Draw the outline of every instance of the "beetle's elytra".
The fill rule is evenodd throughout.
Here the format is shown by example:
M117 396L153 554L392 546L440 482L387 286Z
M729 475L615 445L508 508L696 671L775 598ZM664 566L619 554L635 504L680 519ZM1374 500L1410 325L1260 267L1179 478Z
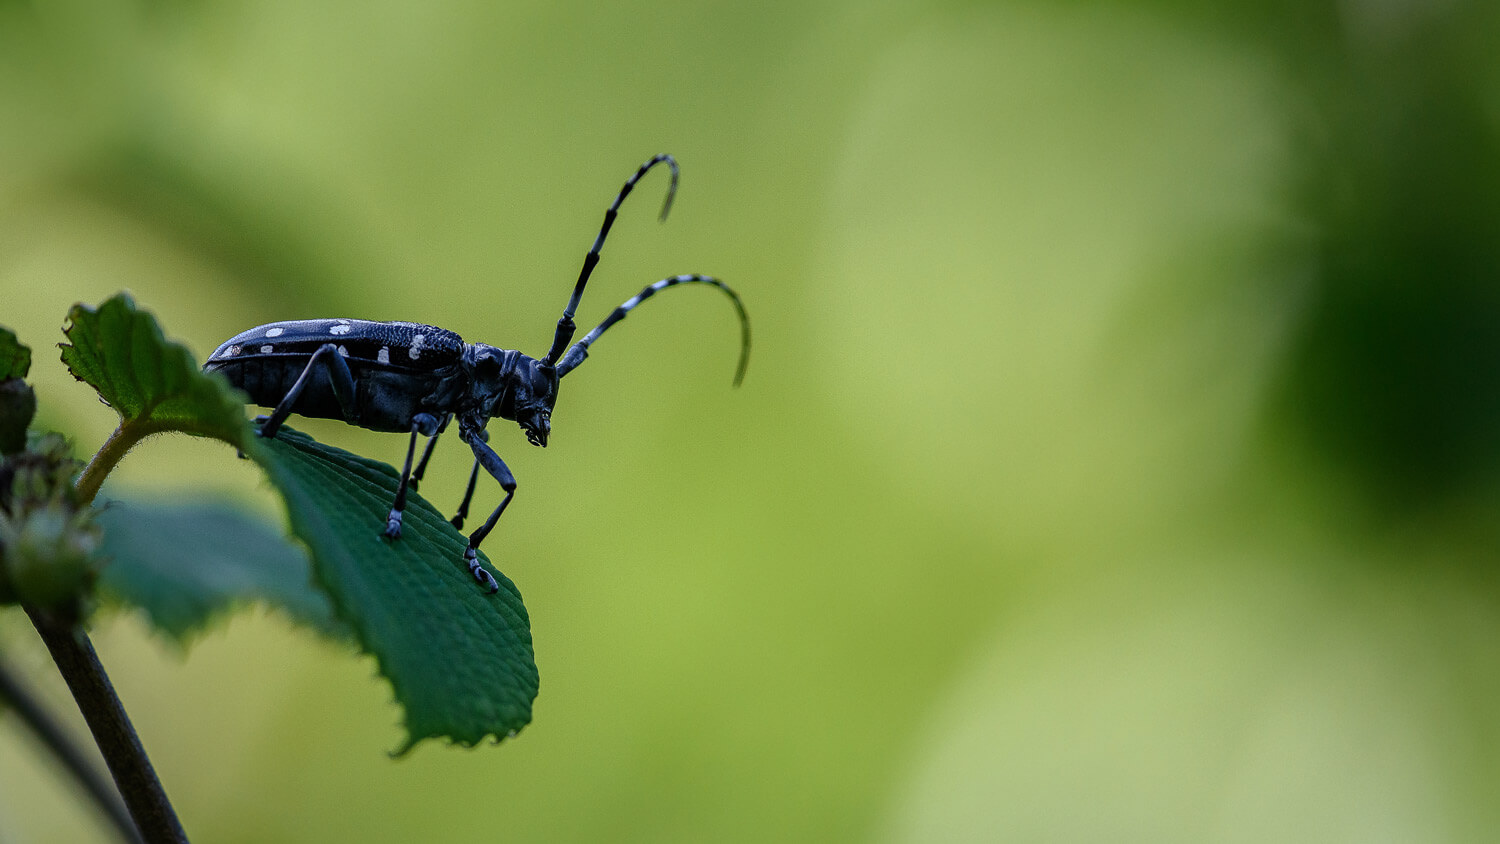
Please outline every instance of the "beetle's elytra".
M658 163L668 164L672 179L661 214L664 220L676 191L679 169L671 155L658 155L648 160L628 179L609 208L557 326L550 350L542 359L480 343L467 343L453 331L416 323L331 318L278 322L253 328L226 341L209 357L204 370L221 372L259 406L274 408L259 427L259 435L273 438L289 414L334 419L377 431L411 434L399 485L383 533L393 541L400 537L407 490L421 479L439 433L457 418L460 436L476 457L467 488L453 523L461 528L474 493L478 471L482 466L502 487L506 495L482 525L470 535L463 558L474 578L493 593L499 585L478 562L476 549L493 528L513 496L517 484L507 465L487 443L486 425L492 417L517 422L532 445L546 446L560 379L582 363L595 340L645 300L667 288L684 284L705 284L723 291L734 305L741 324L741 353L734 383L743 379L750 347L749 320L738 294L716 278L696 274L678 275L655 282L618 307L576 344L573 318L619 208L639 179ZM430 437L421 460L413 467L418 434Z
M347 414L339 404L326 369L313 375L303 386L289 411L306 417L332 418L377 431L409 432L411 420L439 382L450 377L467 344L456 334L443 329L411 323L382 323L348 319L322 319L271 323L246 331L225 342L210 356L208 367L223 373L257 405L275 408L287 398L315 353L323 346L331 343L349 368L356 398Z

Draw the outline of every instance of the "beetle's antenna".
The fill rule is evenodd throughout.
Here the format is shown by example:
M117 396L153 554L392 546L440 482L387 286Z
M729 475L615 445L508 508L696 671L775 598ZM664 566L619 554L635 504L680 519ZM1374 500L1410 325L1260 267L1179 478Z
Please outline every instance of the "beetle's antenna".
M601 229L585 259L573 292L562 316L558 321L554 340L550 350L542 361L542 365L549 367L556 363L573 338L576 327L573 319L590 276L600 257L601 249L617 215L618 209L640 179L655 165L665 162L671 170L671 181L659 219L664 221L668 214L677 189L679 178L679 167L674 158L667 154L658 154L641 165L634 175L627 180L614 201L606 211Z
M686 283L703 283L717 288L730 297L740 319L742 347L734 381L736 388L742 382L748 363L751 342L750 327L747 313L739 297L732 289L716 278L694 274L676 276L653 283L615 309L609 316L582 339L568 349L567 353L557 365L558 377L562 377L582 363L587 356L589 346L609 328L623 319L634 308L658 292L667 288Z

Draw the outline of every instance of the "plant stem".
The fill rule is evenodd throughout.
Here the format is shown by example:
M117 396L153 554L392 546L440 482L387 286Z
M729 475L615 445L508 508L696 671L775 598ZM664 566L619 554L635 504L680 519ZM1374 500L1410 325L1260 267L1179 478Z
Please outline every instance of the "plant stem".
M122 422L114 431L80 474L76 487L80 505L86 506L92 501L99 491L105 478L133 446L149 434L157 432L154 428Z
M42 610L26 605L26 611L66 681L87 723L143 839L151 844L186 844L187 839L146 753L87 636L80 627L57 620Z
M0 700L7 704L42 743L72 775L77 783L89 796L126 842L140 842L141 838L125 806L109 781L98 770L95 764L69 735L68 730L53 717L19 677L0 660Z

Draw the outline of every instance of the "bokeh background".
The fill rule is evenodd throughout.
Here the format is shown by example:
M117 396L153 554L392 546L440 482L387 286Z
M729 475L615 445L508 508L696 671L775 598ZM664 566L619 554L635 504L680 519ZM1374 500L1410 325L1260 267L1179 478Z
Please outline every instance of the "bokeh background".
M1472 0L949 2L582 3L11 0L0 4L0 319L34 347L43 419L91 453L115 420L49 353L68 305L128 289L201 357L238 330L280 318L339 316L431 322L493 344L541 354L606 205L640 160L665 150L683 163L682 193L666 226L653 219L666 179L653 173L625 208L579 316L587 327L650 280L685 271L717 274L744 294L756 341L745 386L730 390L737 334L731 310L713 290L686 288L654 300L602 340L565 388L545 452L499 424L494 439L522 486L489 550L529 605L543 685L534 723L514 741L467 751L431 743L394 762L399 715L371 662L256 608L225 620L184 654L124 610L100 616L94 637L189 832L199 841L1486 841L1500 839L1500 529L1500 6ZM148 442L124 462L105 494L229 499L281 519L254 471L222 445L177 437ZM13 720L0 719L0 839L33 842L110 840ZM66 713L72 706L18 613L0 618L0 644ZM319 438L394 463L405 442L337 425L303 424ZM450 510L469 461L449 442L422 492Z

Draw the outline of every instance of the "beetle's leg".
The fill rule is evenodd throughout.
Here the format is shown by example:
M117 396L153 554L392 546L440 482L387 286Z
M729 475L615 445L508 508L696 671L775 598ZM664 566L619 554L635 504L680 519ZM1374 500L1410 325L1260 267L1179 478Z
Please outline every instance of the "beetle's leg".
M410 440L402 474L394 502L389 513L384 535L392 539L400 538L402 522L408 488L411 480L416 441L419 434L430 437L435 441L438 428L438 419L430 414L420 413L413 417Z
M465 492L460 505L455 515L449 522L457 529L461 529L468 515L470 506L476 487L480 464L480 460L476 457L470 473ZM487 443L489 438L487 430L479 430L476 436Z
M480 461L476 459L472 467L464 496L456 514L450 521L456 529L461 529L468 514L471 501L475 492L480 465Z
M356 415L354 403L355 387L352 375L346 362L334 344L324 344L313 353L303 371L274 410L264 421L258 431L259 435L267 439L274 438L306 386L315 367L322 365L328 374L330 384L346 420L353 421Z
M584 290L594 268L599 261L603 244L614 222L619 208L636 184L651 168L660 163L667 163L671 171L671 183L660 216L665 221L678 185L679 167L671 155L659 154L646 161L626 182L614 201L606 211L603 223L592 247L586 256L573 292L562 316L558 322L552 347L541 363L546 367L556 363L571 341L576 328L573 318L580 303Z
M441 432L439 431L433 433L428 440L421 458L411 475L411 490L416 491L434 451L437 438Z
M464 436L474 453L478 464L482 465L491 476L495 478L505 492L504 498L482 526L471 535L463 557L472 575L492 593L498 591L499 587L493 576L480 565L477 558L477 547L491 531L511 500L517 485L515 479L502 459L480 436L466 436Z

